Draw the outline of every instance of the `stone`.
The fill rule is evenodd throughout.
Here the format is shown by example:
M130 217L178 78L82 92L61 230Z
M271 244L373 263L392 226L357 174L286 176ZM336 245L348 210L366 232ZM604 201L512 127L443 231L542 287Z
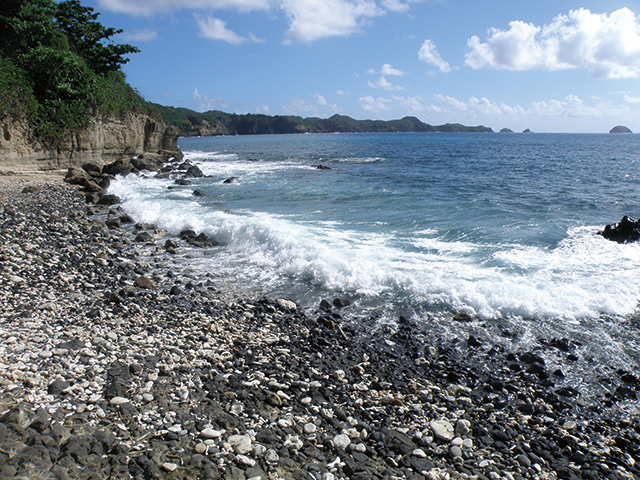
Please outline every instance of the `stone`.
M454 430L452 425L447 421L443 420L430 421L430 427L434 434L437 438L444 441L449 442L454 439Z
M163 470L167 471L168 472L174 472L178 467L178 465L174 463L170 462L165 462L167 463L163 463L162 466Z
M48 385L47 392L51 395L58 395L66 390L70 387L70 384L60 379L56 379Z
M200 433L201 438L210 439L220 438L224 432L219 430L216 430L212 428L204 428Z
M222 182L225 184L230 184L235 183L239 181L239 178L237 177L231 177L226 179Z
M340 450L346 449L346 448L351 442L351 440L349 436L344 434L339 434L333 437L333 443L336 449L342 449Z
M116 396L110 399L110 405L115 406L120 406L130 401L127 398L119 396Z
M297 309L297 305L293 302L292 301L280 298L276 300L276 305L281 308L287 310L294 311Z
M194 449L196 453L201 454L205 454L207 450L207 446L203 443L201 442L197 444L196 443L195 449Z
M252 451L252 442L251 438L247 435L233 435L228 438L227 441L231 446L234 450L236 454L244 455Z
M156 288L154 282L144 275L139 277L135 280L135 286L145 289L152 289Z
M350 300L349 300L345 298L335 298L333 301L333 305L339 308L343 308L350 305L351 304Z
M470 421L465 419L460 419L456 421L455 435L458 436L464 436L469 435L470 431Z

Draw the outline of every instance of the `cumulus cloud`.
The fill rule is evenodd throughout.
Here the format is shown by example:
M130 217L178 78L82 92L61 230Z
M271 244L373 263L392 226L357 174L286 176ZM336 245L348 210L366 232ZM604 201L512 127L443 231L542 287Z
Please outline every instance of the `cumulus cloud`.
M471 50L466 55L465 64L473 68L490 67L518 71L538 69L543 70L558 70L572 68L586 68L595 78L637 78L640 73L640 26L634 13L626 7L609 14L596 14L587 9L571 10L568 15L557 15L550 24L542 27L520 21L510 21L508 30L491 29L486 42L482 43L477 35L472 37L467 42Z
M358 103L361 109L366 112L373 113L379 113L390 110L391 99L381 97L375 98L372 96L366 96L358 99Z
M241 36L226 28L226 22L214 17L209 16L205 17L196 13L195 18L199 28L199 37L215 40L221 40L234 45L238 45L249 41L249 39Z
M624 95L624 99L627 103L638 104L640 103L640 96Z
M367 83L370 88L380 89L385 90L403 90L404 87L397 85L395 85L390 82L382 75L376 82L372 82L370 79Z
M314 94L310 96L313 100L312 102L299 98L295 98L290 104L283 107L283 112L288 115L318 115L321 113L328 114L340 112L342 109L338 105L329 103L323 95L318 94Z
M135 30L131 32L126 32L122 34L122 38L126 41L133 42L138 42L142 43L145 42L149 42L154 40L159 36L155 30L147 29L143 30Z
M428 39L423 42L418 54L419 59L438 68L439 71L443 73L447 73L451 71L451 68L448 62L444 61L441 56L437 50L435 45L432 40Z
M290 22L290 27L286 34L288 42L309 42L327 37L338 36L347 36L359 31L369 18L383 14L384 10L378 7L374 0L280 0L281 6Z
M379 74L389 76L400 76L407 75L408 73L395 68L390 64L388 63L383 65L380 71L376 71L375 69L369 69L366 73L373 74Z

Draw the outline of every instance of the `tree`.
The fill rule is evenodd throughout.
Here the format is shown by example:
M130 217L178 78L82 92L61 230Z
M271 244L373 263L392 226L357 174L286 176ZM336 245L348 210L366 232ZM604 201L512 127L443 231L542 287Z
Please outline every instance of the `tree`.
M120 66L130 60L123 55L140 52L138 48L127 44L115 44L111 42L105 44L104 40L109 41L111 37L122 32L122 30L103 26L97 20L99 13L95 13L93 8L82 6L79 0L67 0L58 4L55 14L56 26L67 36L72 50L84 59L88 67L96 73L101 74L119 70Z

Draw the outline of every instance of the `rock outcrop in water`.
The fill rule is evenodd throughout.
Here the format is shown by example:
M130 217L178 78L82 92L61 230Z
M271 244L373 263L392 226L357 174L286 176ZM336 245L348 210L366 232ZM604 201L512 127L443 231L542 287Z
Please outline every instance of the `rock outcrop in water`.
M624 216L618 224L610 224L605 226L604 230L598 233L607 239L621 243L626 243L638 241L640 238L640 220L635 221L628 216Z
M608 132L611 133L615 134L626 133L633 133L628 127L619 125L614 127Z

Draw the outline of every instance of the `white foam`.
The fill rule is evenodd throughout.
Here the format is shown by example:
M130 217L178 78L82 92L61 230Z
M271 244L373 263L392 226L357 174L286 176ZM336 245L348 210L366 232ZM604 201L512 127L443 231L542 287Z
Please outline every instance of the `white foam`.
M390 234L347 229L341 222L333 221L295 223L295 218L248 211L225 212L199 204L188 190L167 192L167 181L128 176L115 182L110 190L124 198L123 207L138 221L153 223L170 232L176 233L185 228L192 228L214 236L226 245L225 251L214 260L248 282L263 283L270 288L303 281L317 288L367 297L386 295L391 299L408 299L415 304L448 305L451 309L467 311L486 319L515 317L534 318L561 318L568 322L602 315L625 316L635 312L640 296L640 245L620 245L595 235L596 227L573 228L567 234L567 238L555 248L513 245L484 245L466 241L446 241L430 229L420 231L420 237L409 241L393 238Z

